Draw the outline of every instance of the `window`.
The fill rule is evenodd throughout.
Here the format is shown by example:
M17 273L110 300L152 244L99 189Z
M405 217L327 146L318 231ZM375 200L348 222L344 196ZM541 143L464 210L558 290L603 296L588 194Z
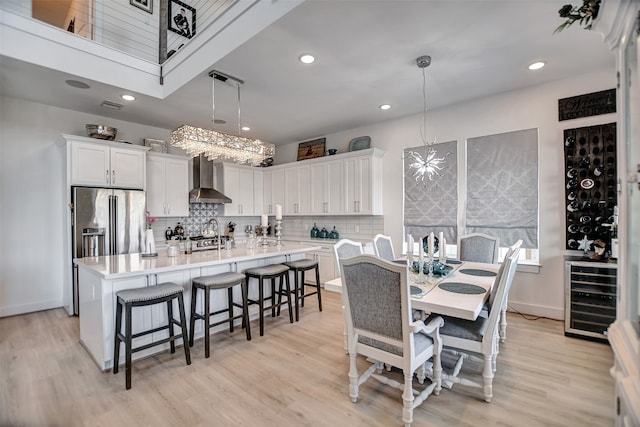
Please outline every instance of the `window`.
M404 208L404 218L405 234L409 233L417 239L421 236L425 236L432 232L436 234L442 231L446 240L454 243L457 235L457 208L458 200L457 177L457 141L433 145L437 157L446 157L446 165L434 181L414 175L414 171L409 169L412 159L410 152L416 152L425 158L428 148L424 146L404 149L404 168L405 172L404 185L405 189Z
M467 196L465 214L465 233L483 233L500 238L501 247L510 246L519 239L523 240L523 248L538 248L538 190L537 175L538 167L537 144L537 129L526 130L467 139Z
M507 247L522 238L521 262L538 263L538 129L525 130L466 139L466 176L464 184L458 189L457 141L434 145L439 157L449 153L446 166L436 180L423 182L415 178L409 168L409 151L426 151L426 147L405 148L405 178L404 218L405 232L417 239L431 232L443 231L447 241L447 254L451 256L457 251L455 244L459 232L463 234L479 232L499 237L501 245L500 260L504 257ZM462 211L458 215L458 206Z

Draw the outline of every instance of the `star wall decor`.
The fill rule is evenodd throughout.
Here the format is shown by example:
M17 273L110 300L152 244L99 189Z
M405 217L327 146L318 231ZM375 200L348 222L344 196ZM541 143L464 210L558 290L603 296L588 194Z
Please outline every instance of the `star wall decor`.
M582 237L584 238L578 241L579 245L578 249L580 250L584 250L584 252L586 252L590 249L591 245L594 241L593 240L589 240L586 234Z

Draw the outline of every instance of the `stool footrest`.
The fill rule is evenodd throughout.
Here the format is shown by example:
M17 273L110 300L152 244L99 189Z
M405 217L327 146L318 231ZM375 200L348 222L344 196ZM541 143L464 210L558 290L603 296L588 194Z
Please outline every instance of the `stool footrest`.
M229 323L229 321L232 321L245 318L244 317L244 314L240 314L240 315L235 316L228 319L223 320L213 323L210 324L210 327L214 327L222 324Z
M169 329L169 325L165 325L153 329L151 330L141 332L134 334L131 335L132 339L133 339L147 335L153 333ZM182 326L179 322L173 319L172 318L172 323L177 326L181 328ZM122 339L124 339L124 337L122 334Z
M174 341L180 338L182 338L182 334L178 335L175 335L147 344L134 348L131 349L131 353L134 353L140 351L159 345L169 342ZM189 343L183 343L183 345L187 345Z

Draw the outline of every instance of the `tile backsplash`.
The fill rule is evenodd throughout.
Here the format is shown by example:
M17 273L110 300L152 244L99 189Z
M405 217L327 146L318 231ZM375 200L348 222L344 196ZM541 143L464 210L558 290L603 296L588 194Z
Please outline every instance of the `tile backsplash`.
M384 233L384 216L289 216L284 215L282 225L283 229L282 236L284 240L295 238L309 237L311 229L315 223L320 230L325 226L329 232L335 227L341 238L348 238L354 240L371 240L377 233ZM160 218L153 225L155 240L159 245L165 242L165 230L170 226L173 230L179 221L184 228L186 235L192 236L201 235L205 226L210 219L217 215L217 204L207 203L190 203L189 217L174 217ZM260 216L249 217L217 216L222 229L226 234L226 226L230 221L236 223L235 232L236 239L243 239L247 236L244 231L247 225L260 226ZM275 217L269 216L269 225L275 224Z

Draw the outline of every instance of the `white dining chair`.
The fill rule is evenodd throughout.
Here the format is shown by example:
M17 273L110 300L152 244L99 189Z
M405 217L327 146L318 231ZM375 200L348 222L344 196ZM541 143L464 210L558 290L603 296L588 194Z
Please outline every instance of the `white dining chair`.
M458 238L457 247L458 245L458 259L462 261L481 262L486 263L497 264L498 262L499 244L499 238L494 237L481 233L471 233Z
M411 317L411 299L406 267L385 260L373 255L365 254L340 261L342 271L344 315L347 328L347 341L350 360L349 377L349 395L354 403L358 401L360 387L367 379L372 378L403 391L402 396L403 401L402 420L405 426L410 426L413 421L413 410L427 399L431 393L438 394L441 388L441 370L440 353L442 348L438 331L443 324L442 318L434 316L427 325L421 321L414 321ZM418 391L413 388L413 377L417 372L419 383L423 382L425 378L424 366L431 359L433 364L431 384ZM404 378L404 384L382 375L384 365L390 365L402 370ZM357 367L357 359L359 355L374 362L361 376Z
M347 239L340 239L334 246L334 252L337 270L337 271L340 276L340 260L360 255L364 253L363 246L361 242L357 242Z
M508 288L505 296L504 301L500 314L499 329L500 342L504 343L506 339L507 318L508 298L512 283L511 281ZM519 256L519 250L524 240L520 239L510 247L505 258L511 255L517 250Z
M504 343L506 339L507 315L508 301L508 297L511 287L510 285L506 294L504 303L500 313L499 330L500 342ZM523 243L523 239L520 239L510 247L505 256L505 259L509 257L513 254L515 250L519 249ZM491 299L486 302L486 303L479 315L483 317L488 317L489 313L489 308L491 304ZM496 289L492 290L492 296L495 290Z
M498 322L503 304L517 267L519 249L516 249L503 263L496 276L496 292L491 294L492 302L488 317L480 317L473 321L447 316L441 316L444 320L444 326L439 329L444 348L443 353L454 357L456 361L451 374L443 375L443 382L483 388L484 401L490 402L493 396L493 381L499 347ZM463 376L461 371L464 360L481 361L483 365L482 372L482 382ZM425 321L427 322L433 317L439 315L433 314Z
M373 243L374 251L375 255L389 261L393 261L396 259L392 243L391 237L386 235L381 234L377 234L373 239Z

